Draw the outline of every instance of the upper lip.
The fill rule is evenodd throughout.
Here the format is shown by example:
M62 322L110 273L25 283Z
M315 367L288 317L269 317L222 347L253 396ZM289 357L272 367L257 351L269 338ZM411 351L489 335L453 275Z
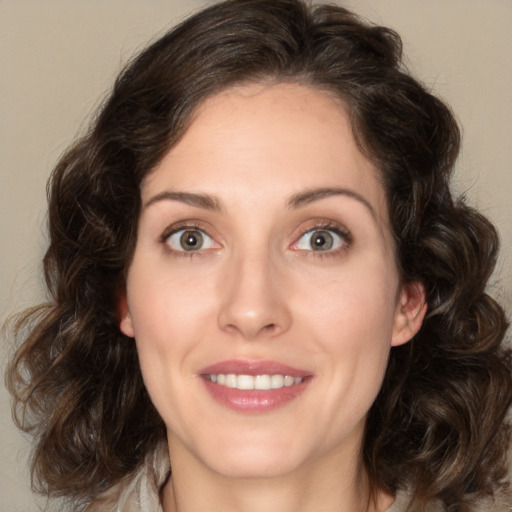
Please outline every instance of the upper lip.
M270 375L279 374L294 377L303 377L311 375L311 372L301 369L295 368L285 364L276 361L266 360L226 360L209 366L201 370L200 374L204 375L219 374L240 374L256 376L257 375Z

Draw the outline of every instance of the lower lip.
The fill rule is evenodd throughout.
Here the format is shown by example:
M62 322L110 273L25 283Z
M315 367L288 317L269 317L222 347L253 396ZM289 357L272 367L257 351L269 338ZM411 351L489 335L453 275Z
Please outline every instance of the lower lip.
M214 383L204 376L203 380L207 389L216 401L229 408L237 412L250 413L262 413L274 410L287 404L302 394L309 382L310 378L305 378L301 383L291 386L268 390L241 390Z

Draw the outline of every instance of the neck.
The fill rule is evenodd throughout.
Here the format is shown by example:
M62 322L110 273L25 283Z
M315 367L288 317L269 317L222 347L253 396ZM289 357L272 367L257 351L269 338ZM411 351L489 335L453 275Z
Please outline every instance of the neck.
M171 455L173 474L163 491L163 504L164 512L195 512L199 511L220 512L267 512L271 510L282 512L382 512L394 501L392 497L382 492L376 494L375 499L371 499L371 488L369 480L358 455L354 456L333 452L287 474L269 478L236 478L219 474L204 465L178 444L171 449Z

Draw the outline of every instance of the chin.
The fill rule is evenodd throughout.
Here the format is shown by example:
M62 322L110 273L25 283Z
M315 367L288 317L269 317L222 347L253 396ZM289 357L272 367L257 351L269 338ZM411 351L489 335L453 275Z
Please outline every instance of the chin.
M218 443L214 451L209 449L197 454L200 460L217 474L230 478L240 478L249 479L270 478L284 476L293 472L306 460L307 454L297 453L294 447L281 440L262 440L257 441L248 439L248 436L241 436L244 438L236 439L231 438L232 442Z
M299 465L295 463L288 457L282 457L277 461L274 454L267 457L260 454L254 457L249 455L238 456L235 460L228 459L216 464L212 468L215 472L224 477L234 479L262 479L283 477L293 472Z

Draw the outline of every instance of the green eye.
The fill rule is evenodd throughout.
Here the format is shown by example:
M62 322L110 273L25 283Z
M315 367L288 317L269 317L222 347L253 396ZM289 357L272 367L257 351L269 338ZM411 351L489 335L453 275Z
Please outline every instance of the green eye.
M180 229L172 234L167 238L166 242L174 251L184 251L188 252L197 251L204 249L208 249L213 247L213 239L205 233L197 229Z
M331 229L314 229L303 234L295 247L300 250L313 251L328 251L337 249L346 243L345 236Z

